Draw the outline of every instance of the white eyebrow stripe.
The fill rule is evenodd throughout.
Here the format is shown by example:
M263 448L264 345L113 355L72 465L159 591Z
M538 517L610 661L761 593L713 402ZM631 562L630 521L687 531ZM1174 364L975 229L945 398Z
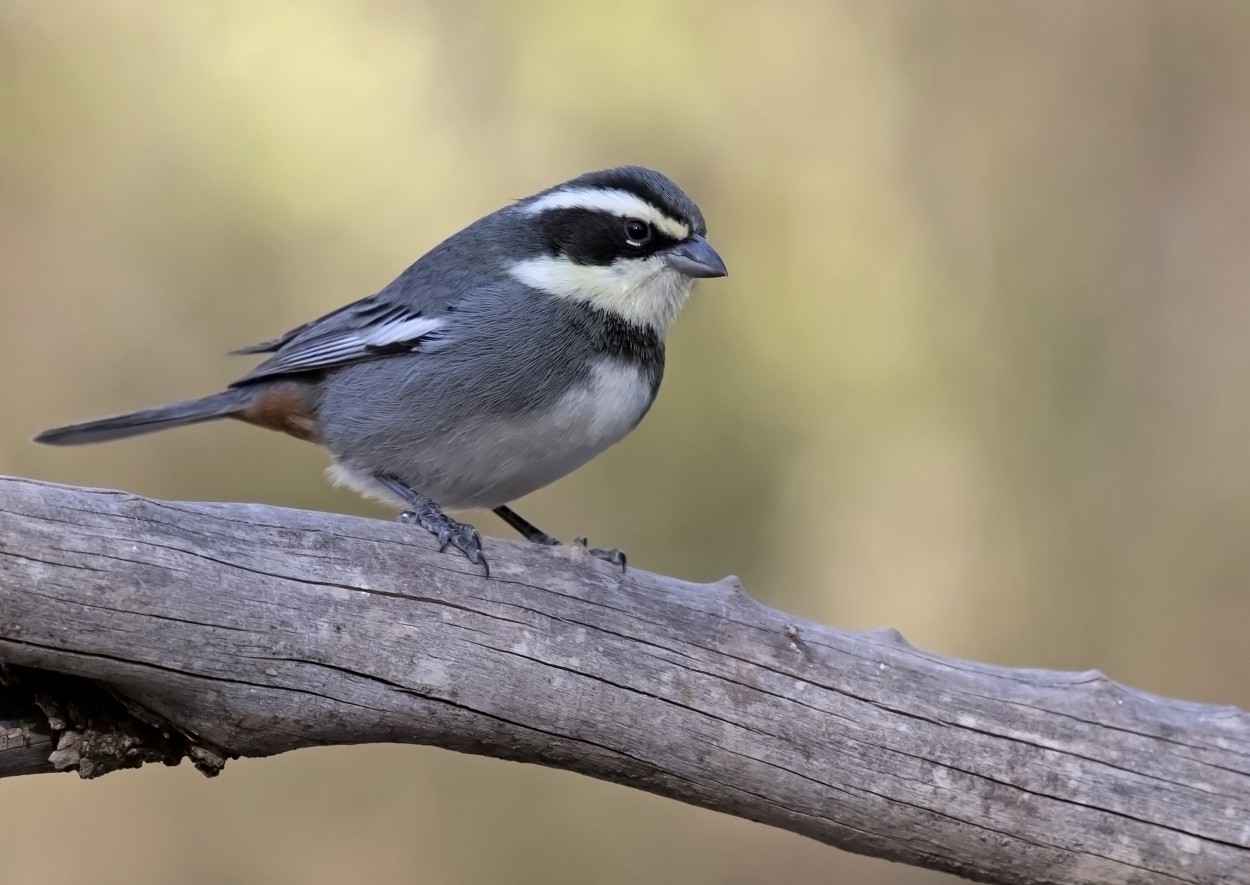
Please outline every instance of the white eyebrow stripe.
M679 240L686 240L692 232L685 223L672 218L636 195L625 190L598 188L570 188L555 191L519 207L525 214L536 215L550 210L563 209L584 209L604 211L625 218L636 218L648 222L664 234Z

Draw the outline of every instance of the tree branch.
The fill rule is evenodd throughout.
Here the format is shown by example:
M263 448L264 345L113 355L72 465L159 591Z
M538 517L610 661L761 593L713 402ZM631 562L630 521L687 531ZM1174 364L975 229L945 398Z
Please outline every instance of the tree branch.
M490 542L491 581L460 556L437 554L425 534L394 523L249 505L174 503L15 479L0 479L0 662L0 776L59 768L89 776L149 760L190 759L210 774L232 756L264 756L312 745L381 742L419 743L568 769L793 831L844 849L999 883L1250 883L1250 718L1242 712L1163 699L1123 688L1099 674L1008 669L938 657L913 649L894 631L849 635L758 605L733 578L702 586L633 570L625 575L577 549Z

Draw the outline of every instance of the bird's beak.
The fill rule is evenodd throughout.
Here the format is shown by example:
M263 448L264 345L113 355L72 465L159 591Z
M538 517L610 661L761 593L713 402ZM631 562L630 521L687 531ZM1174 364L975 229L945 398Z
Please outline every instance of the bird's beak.
M695 235L669 250L664 258L668 266L690 278L706 278L725 277L728 272L723 260L703 236Z

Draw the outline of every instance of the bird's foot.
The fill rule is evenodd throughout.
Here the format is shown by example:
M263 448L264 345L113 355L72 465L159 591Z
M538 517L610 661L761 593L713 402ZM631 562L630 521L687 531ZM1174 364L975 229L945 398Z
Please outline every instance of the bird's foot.
M418 525L437 537L441 553L450 545L461 551L472 564L481 566L486 577L490 576L489 565L482 551L480 534L472 525L455 521L446 515L436 501L413 489L405 483L390 474L380 473L375 475L375 479L410 507L397 517L401 523Z
M563 543L557 538L548 534L526 520L506 505L494 508L493 512L509 525L516 530L529 542L545 546L559 546ZM626 554L617 548L590 548L587 539L583 536L575 539L573 543L584 548L594 557L620 567L624 573L626 567Z
M472 525L456 521L447 516L432 500L428 505L412 510L405 511L399 515L398 521L408 524L417 524L437 537L440 552L444 551L450 546L460 550L472 564L482 566L485 577L489 577L489 565L482 551L480 534Z
M623 574L627 569L627 557L624 551L618 548L598 548L590 547L586 536L578 536L573 543L584 548L594 557L619 567Z

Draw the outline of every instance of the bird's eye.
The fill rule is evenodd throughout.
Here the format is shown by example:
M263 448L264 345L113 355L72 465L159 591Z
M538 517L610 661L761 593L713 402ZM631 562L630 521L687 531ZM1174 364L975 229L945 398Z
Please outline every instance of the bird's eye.
M630 245L641 246L651 239L652 233L651 227L647 222L633 218L629 218L624 223L624 231L626 238Z

